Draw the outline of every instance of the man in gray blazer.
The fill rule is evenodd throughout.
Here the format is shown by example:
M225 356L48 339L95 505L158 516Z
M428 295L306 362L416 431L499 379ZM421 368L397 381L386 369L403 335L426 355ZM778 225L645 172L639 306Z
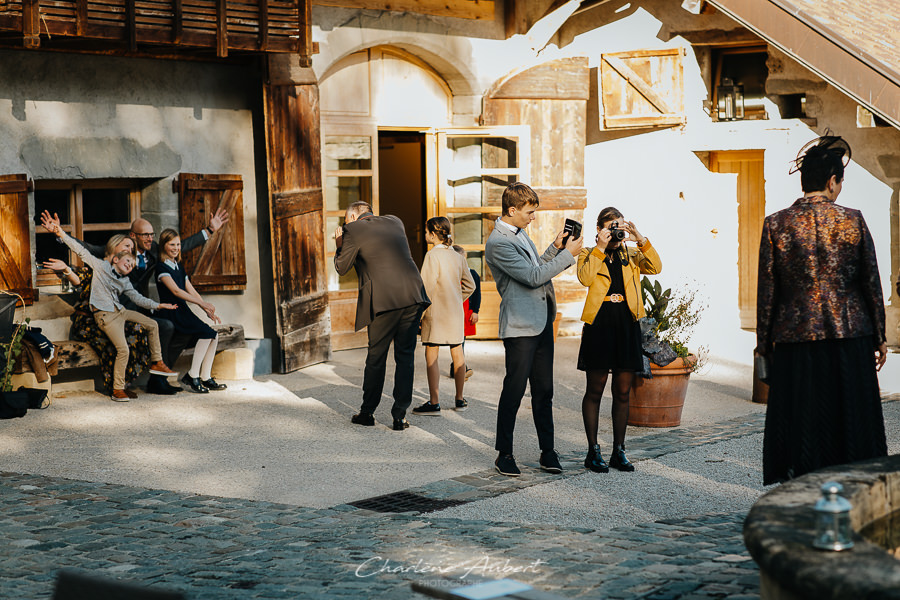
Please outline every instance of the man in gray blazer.
M412 259L404 226L401 220L393 215L375 216L367 202L355 202L346 209L344 225L335 231L336 252L334 260L336 270L341 276L356 268L359 288L355 326L357 331L368 326L368 348L363 381L363 402L359 413L350 418L352 423L369 426L375 423L373 414L381 400L386 370L387 355L392 341L394 345L395 370L392 413L394 430L401 431L410 426L404 416L412 401L416 339L422 313L430 304L418 269Z
M485 256L501 297L499 316L499 334L504 343L506 372L499 401L495 449L500 453L494 464L499 473L518 477L521 473L513 456L513 432L517 414L529 380L531 384L532 411L541 451L540 468L548 472L559 474L562 470L554 445L554 433L552 412L554 347L553 324L556 314L556 301L551 278L574 264L583 244L583 238L567 239L562 231L541 256L524 230L534 219L539 203L538 195L526 184L517 181L505 189L502 198L502 216L497 220L486 245Z

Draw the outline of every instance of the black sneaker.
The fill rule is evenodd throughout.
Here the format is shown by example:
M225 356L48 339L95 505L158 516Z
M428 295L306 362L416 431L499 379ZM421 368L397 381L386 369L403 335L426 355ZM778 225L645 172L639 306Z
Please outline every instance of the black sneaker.
M366 426L374 426L375 422L373 414L360 412L361 413L356 414L351 417L351 423Z
M402 431L410 427L410 423L407 419L403 418L404 419L394 419L392 428L396 431Z
M426 402L418 407L414 408L411 412L418 415L440 416L441 412L440 404L431 404L430 402Z
M540 461L540 469L546 472L556 474L561 473L563 470L559 461L558 455L555 450L546 450L541 452Z
M503 475L513 477L517 477L521 475L521 472L516 463L514 456L510 454L505 454L501 453L495 461L495 467L498 472Z
M467 400L463 399L455 399L455 405L454 410L460 412L464 411L468 409L468 404Z

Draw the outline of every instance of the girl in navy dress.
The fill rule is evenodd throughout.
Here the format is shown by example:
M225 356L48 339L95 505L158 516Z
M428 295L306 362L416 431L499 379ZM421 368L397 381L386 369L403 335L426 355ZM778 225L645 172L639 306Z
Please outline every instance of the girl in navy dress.
M163 301L178 305L177 310L159 310L159 315L172 321L176 331L193 335L196 340L191 367L180 381L198 393L207 393L211 390L223 390L227 386L218 383L211 377L211 370L217 348L217 333L192 312L187 303L197 304L215 324L221 322L212 304L203 300L191 283L183 267L179 262L181 247L181 242L178 232L172 229L164 229L159 238L160 260L157 266L157 289L159 296Z

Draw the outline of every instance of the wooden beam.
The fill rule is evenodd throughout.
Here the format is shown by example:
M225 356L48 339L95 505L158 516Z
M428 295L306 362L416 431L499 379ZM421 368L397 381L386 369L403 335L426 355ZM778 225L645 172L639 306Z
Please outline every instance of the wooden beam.
M87 0L76 0L76 36L83 36L88 16Z
M25 48L38 48L40 45L40 15L39 0L23 0L23 23L22 28L24 39L23 44Z
M268 15L268 0L258 0L258 16L259 30L258 34L259 38L259 49L265 51L268 47L268 36L269 30ZM308 0L303 0L305 4L308 4Z
M175 44L181 44L183 37L183 7L182 0L174 0L173 5L173 40Z
M216 5L216 12L217 32L216 36L217 46L217 56L221 58L227 57L228 53L227 11L227 4L226 0L217 0Z
M299 35L298 48L298 52L300 56L299 64L301 67L308 68L312 66L312 60L313 48L311 32L311 25L312 21L311 10L311 4L312 0L301 0L303 4L298 11L298 31Z
M135 0L126 0L125 5L126 31L128 47L131 52L135 52L137 48L136 19L136 13Z
M494 0L393 0L386 2L375 0L311 0L316 5L378 10L385 11L409 12L439 16L479 20L494 20Z

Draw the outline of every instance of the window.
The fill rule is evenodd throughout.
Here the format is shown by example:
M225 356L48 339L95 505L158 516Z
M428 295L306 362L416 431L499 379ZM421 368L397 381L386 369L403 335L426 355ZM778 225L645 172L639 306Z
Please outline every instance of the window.
M438 137L439 182L437 214L447 216L453 228L454 242L466 249L468 264L486 281L491 281L492 277L484 262L485 243L493 228L494 222L502 213L501 198L505 187L516 180L528 182L529 148L529 128L524 126L498 126L481 128L440 130Z
M765 85L768 74L768 69L766 63L768 56L766 46L755 46L723 48L713 50L713 61L714 69L712 86L713 94L712 108L715 115L718 104L717 88L728 84L727 80L743 88L744 119L768 119L764 103L766 96Z
M326 259L328 271L328 290L356 289L358 285L355 269L340 277L334 269L333 260L335 249L333 234L337 227L343 225L344 216L347 208L354 202L363 201L370 203L378 215L378 208L376 166L373 157L373 141L377 135L373 129L353 127L342 128L338 126L331 126L324 138L324 147L323 158L325 173L325 184L324 188Z
M105 244L112 235L127 231L134 219L140 217L140 190L136 182L125 180L79 180L77 181L35 181L34 195L36 224L40 224L40 214L45 210L58 215L64 230L71 236L93 244ZM36 245L35 254L38 265L38 286L54 285L58 283L58 279L51 270L39 268L40 263L50 258L58 258L70 264L80 265L81 261L63 245L58 243L53 235L38 225L35 232Z

